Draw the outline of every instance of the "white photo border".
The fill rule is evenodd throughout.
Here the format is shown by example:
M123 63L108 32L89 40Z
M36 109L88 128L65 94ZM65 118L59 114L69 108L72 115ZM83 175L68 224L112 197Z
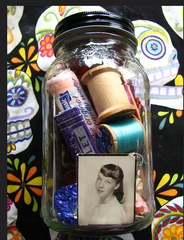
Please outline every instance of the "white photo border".
M92 187L92 179L96 179L97 173L103 165L110 163L117 165L121 167L124 173L124 187L125 201L123 204L125 205L125 209L128 214L128 218L127 222L120 225L130 225L134 223L135 219L135 207L136 185L136 158L131 154L77 154L77 181L78 185L77 190L77 199L78 211L77 215L78 221L78 225L82 226L89 225L87 216L91 214L94 209L90 207L95 200L93 196L95 193L95 186ZM110 225L105 223L103 226ZM86 220L83 218L85 214ZM117 225L116 223L112 225Z

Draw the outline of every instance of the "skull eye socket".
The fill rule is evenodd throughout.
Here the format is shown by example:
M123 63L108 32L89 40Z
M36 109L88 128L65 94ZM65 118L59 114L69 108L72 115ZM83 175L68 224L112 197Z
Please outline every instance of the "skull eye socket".
M16 87L11 87L13 88L8 89L7 94L7 105L11 107L17 107L22 106L25 102L27 98L28 94L27 90L22 86L14 86Z
M164 43L162 39L156 36L151 36L149 35L142 40L141 45L142 52L149 58L155 60L157 60L161 58L165 55L166 51L165 43Z

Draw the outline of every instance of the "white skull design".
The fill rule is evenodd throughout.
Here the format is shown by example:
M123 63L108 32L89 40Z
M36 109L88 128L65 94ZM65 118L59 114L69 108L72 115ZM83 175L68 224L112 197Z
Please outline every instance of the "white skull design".
M13 70L8 70L7 73L7 154L16 154L23 151L28 147L31 142L33 137L31 128L30 124L30 120L34 117L38 110L39 106L33 91L31 80L27 74L21 71Z
M170 36L166 30L157 23L146 20L137 20L133 22L135 29L135 34L138 41L138 45L136 57L140 60L140 62L144 67L146 71L151 85L160 85L162 86L176 77L178 72L179 64L177 57L177 50L173 47Z
M37 22L35 30L35 34L38 44L38 56L37 63L40 69L44 71L46 71L54 60L55 58L52 47L52 45L54 38L55 27L59 21L68 16L79 12L86 11L106 11L105 9L99 6L51 6L42 13L39 18Z
M24 6L7 6L7 50L8 54L18 45L21 40L22 36L22 35L19 28L19 22L22 16L24 8Z

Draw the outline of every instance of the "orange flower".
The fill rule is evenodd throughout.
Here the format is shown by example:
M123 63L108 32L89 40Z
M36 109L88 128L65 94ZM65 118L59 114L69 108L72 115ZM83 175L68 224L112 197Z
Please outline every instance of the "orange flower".
M177 175L179 174L175 174L171 177L168 173L165 173L162 177L155 189L155 197L161 206L162 206L168 202L170 200L166 199L169 197L173 197L177 195L178 193L178 191L174 188L170 187L172 185L176 182L179 176ZM168 189L164 191L163 192L162 187L169 183L169 188L170 189ZM156 172L154 169L154 181L155 183L156 176ZM183 175L180 180L180 182L183 178ZM155 211L156 213L156 208ZM170 184L169 182L170 180Z
M161 238L161 240L183 240L183 227L182 225L178 225L178 226L174 224L169 228L164 228L162 232L164 236L164 237Z
M51 57L53 55L53 51L52 44L54 40L54 35L46 35L43 40L40 41L41 48L40 46L39 51L40 53L41 51L41 56L43 57L47 55L47 57Z
M26 56L26 51L24 47L23 47L19 49L19 53L21 57L21 59L17 58L18 57L13 57L11 60L11 62L16 64L20 64L19 66L14 69L20 70L26 72L26 73L30 78L32 75L31 70L30 66L31 67L36 71L40 71L40 70L35 62L37 60L38 54L34 55L33 54L36 48L33 45L29 47L27 55Z
M28 172L27 177L25 175L26 169L26 165L27 164L23 163L20 165L21 175L21 179L18 178L11 173L8 173L7 175L7 179L15 183L7 186L7 193L11 194L12 193L17 191L17 193L15 197L15 203L19 201L20 198L23 191L24 191L24 201L27 205L31 204L32 200L31 196L28 190L28 189L30 190L39 196L41 196L42 192L42 190L36 187L43 185L42 184L42 177L40 176L30 180L31 177L36 173L37 169L38 168L34 166L30 168ZM33 196L33 198L35 204L35 199Z

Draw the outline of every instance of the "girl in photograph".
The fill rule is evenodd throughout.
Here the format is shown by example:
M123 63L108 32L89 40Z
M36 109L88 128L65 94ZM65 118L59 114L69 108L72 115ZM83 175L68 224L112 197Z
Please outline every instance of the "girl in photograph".
M95 186L97 194L99 197L99 201L95 208L95 209L91 218L89 224L125 224L127 221L127 216L122 204L124 200L123 183L123 179L124 175L122 170L119 166L112 164L107 164L102 166L97 176Z

